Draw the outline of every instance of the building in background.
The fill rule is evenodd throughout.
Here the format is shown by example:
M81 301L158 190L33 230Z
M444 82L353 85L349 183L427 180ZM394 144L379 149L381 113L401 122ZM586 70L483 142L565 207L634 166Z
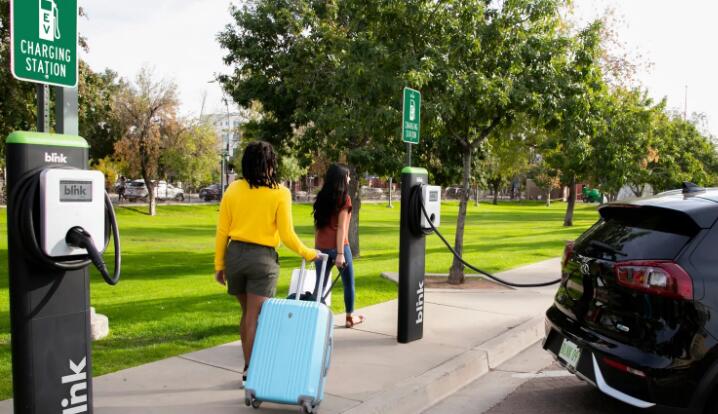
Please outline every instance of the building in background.
M203 116L203 121L210 123L215 130L218 138L218 152L222 152L228 149L228 153L230 157L234 154L235 149L238 147L241 140L241 126L247 122L246 117L243 113L235 112L233 113L220 113L208 114Z

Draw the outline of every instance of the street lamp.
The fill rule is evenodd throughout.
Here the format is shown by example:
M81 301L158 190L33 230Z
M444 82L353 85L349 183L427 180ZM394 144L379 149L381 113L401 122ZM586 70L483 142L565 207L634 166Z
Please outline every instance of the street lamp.
M229 178L229 172L227 167L228 161L229 147L230 149L229 137L231 133L231 122L228 102L225 90L222 89L223 100L225 104L227 116L226 123L226 128L222 129L222 138L223 142L222 149L220 153L221 158L220 187L221 194L223 195L228 184ZM216 79L207 82L210 83L217 83Z

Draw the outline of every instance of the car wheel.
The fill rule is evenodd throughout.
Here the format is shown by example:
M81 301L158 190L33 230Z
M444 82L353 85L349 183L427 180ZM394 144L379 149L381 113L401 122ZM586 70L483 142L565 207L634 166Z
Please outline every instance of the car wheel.
M176 201L184 201L184 195L182 194L178 194L175 198Z

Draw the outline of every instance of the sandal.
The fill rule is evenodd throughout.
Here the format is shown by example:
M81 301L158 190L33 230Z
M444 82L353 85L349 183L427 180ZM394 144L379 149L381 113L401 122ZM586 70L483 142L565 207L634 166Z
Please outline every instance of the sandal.
M240 385L240 389L244 389L244 384L247 380L248 367L246 364L242 373L242 381Z
M365 319L363 315L358 315L356 316L352 315L348 315L347 317L346 315L346 320L345 327L348 328L353 328L355 325L363 323Z

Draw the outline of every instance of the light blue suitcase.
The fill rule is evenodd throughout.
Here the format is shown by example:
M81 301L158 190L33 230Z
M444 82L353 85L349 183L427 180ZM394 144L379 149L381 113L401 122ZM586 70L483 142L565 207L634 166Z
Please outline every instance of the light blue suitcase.
M245 403L257 408L264 402L300 405L305 413L316 413L319 405L323 399L325 382L331 358L333 331L333 319L330 309L319 301L318 296L316 302L273 298L264 302L259 318L245 389ZM321 279L324 278L327 261L327 255L321 255L322 262ZM306 261L301 264L300 287L306 275Z

